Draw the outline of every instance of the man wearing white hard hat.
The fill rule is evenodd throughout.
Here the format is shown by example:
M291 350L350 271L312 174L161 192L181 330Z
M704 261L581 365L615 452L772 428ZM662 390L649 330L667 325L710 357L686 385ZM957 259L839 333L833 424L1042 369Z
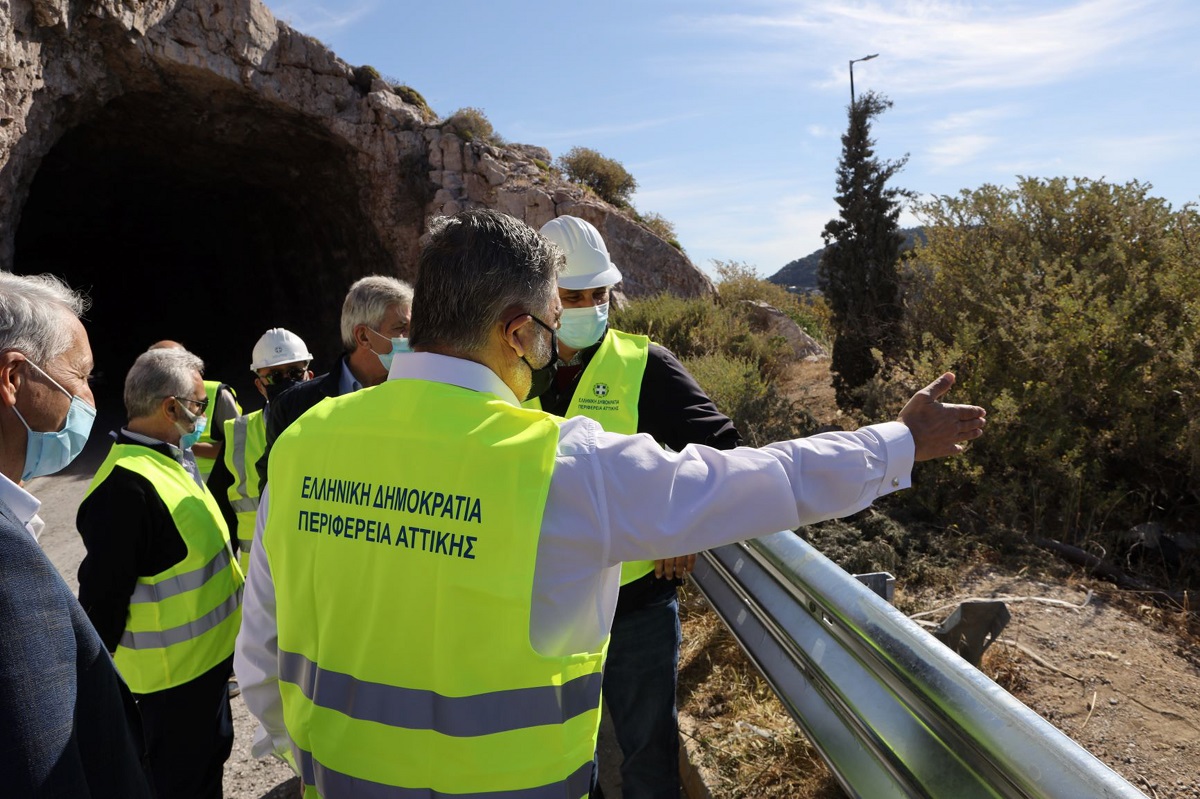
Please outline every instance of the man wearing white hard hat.
M240 562L244 571L248 566L261 487L256 463L266 450L265 408L225 422L224 466L231 479L226 490L230 506L236 517L236 536ZM296 334L283 328L272 328L263 334L253 347L251 369L255 376L255 387L268 403L288 388L310 380L314 373L308 368L313 356L304 341Z
M539 397L542 409L563 417L588 416L612 433L647 433L663 446L679 452L688 444L702 444L723 450L738 447L741 438L730 419L722 414L673 354L642 336L629 334L608 327L610 290L622 277L597 229L582 218L562 216L548 222L540 232L566 253L565 265L557 281L563 312L558 337L558 368L541 375L544 388ZM671 559L625 563L604 678L604 698L624 757L621 769L623 797L679 797L678 737L675 698L680 639L676 587L694 565L695 555Z

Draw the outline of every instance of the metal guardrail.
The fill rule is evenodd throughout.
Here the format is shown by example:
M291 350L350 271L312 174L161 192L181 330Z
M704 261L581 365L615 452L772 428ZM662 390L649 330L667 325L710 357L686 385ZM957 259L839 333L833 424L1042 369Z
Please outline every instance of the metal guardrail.
M692 578L802 729L806 732L848 794L869 799L898 796L967 799L978 797L1035 797L1039 799L1088 799L1104 797L1146 797L1128 782L790 531L702 553Z

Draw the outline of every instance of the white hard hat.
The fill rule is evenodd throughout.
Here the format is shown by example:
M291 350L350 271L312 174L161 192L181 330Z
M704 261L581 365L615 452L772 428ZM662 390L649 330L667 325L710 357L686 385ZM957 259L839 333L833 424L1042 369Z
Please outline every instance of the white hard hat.
M563 288L575 290L612 286L621 281L621 273L611 261L604 241L594 226L581 218L567 215L550 220L541 228L540 233L561 248L566 256L566 263L558 278L558 285Z
M312 361L312 356L303 340L297 335L283 328L272 328L262 335L253 348L251 370L255 371L283 364Z

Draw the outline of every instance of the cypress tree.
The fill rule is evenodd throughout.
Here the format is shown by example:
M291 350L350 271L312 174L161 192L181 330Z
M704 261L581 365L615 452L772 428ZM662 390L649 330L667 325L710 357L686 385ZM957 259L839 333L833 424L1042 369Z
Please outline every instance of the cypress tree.
M844 407L860 407L855 391L874 377L880 367L871 353L872 347L889 356L899 341L899 328L902 317L898 263L905 236L899 232L898 218L902 200L912 197L910 192L886 184L908 162L907 154L896 162L877 159L870 133L872 119L891 107L892 102L876 92L866 92L849 106L849 128L842 138L843 150L837 173L837 200L840 216L828 222L822 234L826 246L818 270L819 285L831 309L835 339L831 363L838 403Z

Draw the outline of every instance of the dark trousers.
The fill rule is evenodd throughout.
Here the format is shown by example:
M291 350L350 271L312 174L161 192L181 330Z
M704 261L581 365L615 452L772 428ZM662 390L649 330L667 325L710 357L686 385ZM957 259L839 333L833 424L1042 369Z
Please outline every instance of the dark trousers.
M228 680L232 672L232 656L186 684L157 692L136 695L142 718L148 752L149 770L159 799L223 799L222 781L224 764L231 753L234 735L228 693Z
M679 740L676 706L677 675L681 634L675 585L651 575L622 587L622 602L614 619L603 684L604 701L613 723L617 740L622 752L621 792L624 799L678 799L680 793L679 770ZM644 589L639 602L627 603L639 589Z

